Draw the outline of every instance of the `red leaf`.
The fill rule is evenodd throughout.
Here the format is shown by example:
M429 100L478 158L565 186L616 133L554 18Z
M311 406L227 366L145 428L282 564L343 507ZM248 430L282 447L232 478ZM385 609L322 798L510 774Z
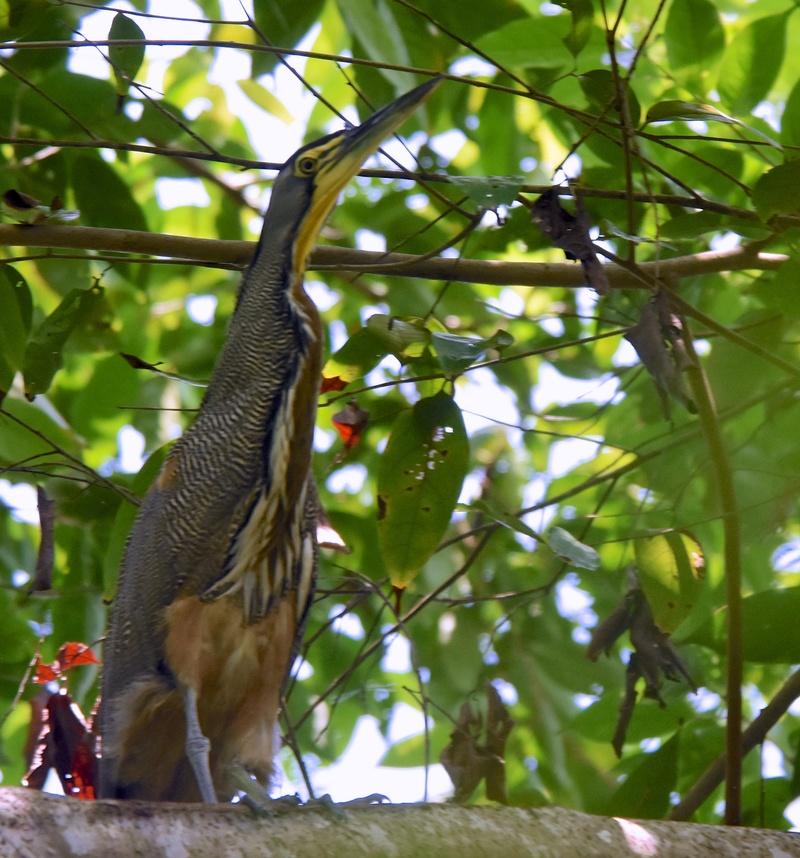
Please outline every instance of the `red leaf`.
M61 670L65 672L78 665L96 664L100 663L89 646L82 643L74 642L70 642L63 645L59 651L56 659L61 666Z
M342 411L336 414L331 418L334 426L337 430L347 449L352 449L358 442L369 421L369 412L360 408L355 400L351 400Z
M335 392L342 390L347 386L348 382L344 381L338 376L332 377L330 378L323 376L320 389L320 393Z
M44 664L38 655L35 662L35 672L33 680L36 684L45 684L61 677L61 670L58 659L51 664Z

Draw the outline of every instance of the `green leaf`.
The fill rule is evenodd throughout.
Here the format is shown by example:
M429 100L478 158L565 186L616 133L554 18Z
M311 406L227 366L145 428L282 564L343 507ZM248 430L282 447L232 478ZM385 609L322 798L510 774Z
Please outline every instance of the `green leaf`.
M505 331L499 331L490 338L471 338L445 333L435 332L431 333L431 342L435 349L440 364L445 373L452 374L461 372L468 367L480 361L485 357L487 350L492 348L502 350L513 343L513 337Z
M120 45L110 44L108 49L116 84L116 89L119 96L125 96L131 84L135 79L144 59L145 53L145 45ZM109 41L145 40L145 35L136 22L119 11L114 17L109 32Z
M437 548L447 528L467 472L469 460L469 445L460 409L449 394L442 392L422 400L398 418L381 459L378 472L378 531L383 557L393 585L398 588L406 587Z
M304 0L300 3L295 0L254 0L253 9L255 23L272 45L294 48L317 20L324 4L325 0ZM279 60L279 55L270 53L253 52L253 77L271 72Z
M695 605L702 591L705 571L705 560L702 547L692 535L684 531L670 531L635 539L634 546L639 582L652 611L654 621L662 631L671 634L686 617Z
M337 5L348 29L360 42L369 58L382 63L407 67L412 65L405 40L389 5L383 0L337 0ZM398 94L408 89L408 76L398 70L381 67L380 72L394 87ZM296 9L296 2L291 2L292 9Z
M237 82L238 86L250 100L259 107L289 125L295 121L294 117L278 98L264 86L257 82L249 79L244 79Z
M613 108L613 115L619 115L618 105L617 88L611 71L607 69L594 69L579 75L578 80L581 88L589 103L590 108L598 113L607 109L610 103ZM626 92L627 96L629 116L633 125L637 127L641 114L641 108L635 93L631 87L627 87Z
M572 28L563 40L566 47L575 57L579 55L590 39L593 27L594 9L591 0L562 0L556 4L569 10L572 16Z
M128 186L120 177L115 169L98 157L84 154L75 156L72 166L72 183L77 203L82 215L82 220L86 225L147 231L147 223L140 207L134 199Z
M762 591L746 597L742 600L743 623L743 647L745 661L768 664L800 664L800 637L797 633L798 617L800 613L800 587L789 587ZM701 644L721 653L725 653L728 633L727 626L727 608L721 608L705 623L684 637L684 642Z
M727 124L739 124L738 120L728 116L710 105L690 102L682 100L664 100L653 105L648 109L645 124L662 121L673 121L677 120L688 121L715 121Z
M800 79L792 89L787 99L785 107L781 119L781 134L780 138L782 143L787 146L800 146Z
M600 565L600 557L598 552L592 547L578 541L571 533L560 527L555 526L549 529L547 536L548 543L552 551L561 558L576 567L592 570L598 569Z
M417 356L430 341L431 334L421 322L399 319L383 314L375 314L369 318L365 327L358 330L345 343L328 361L323 370L323 376L327 379L338 378L347 383L364 376L378 365L383 358L390 354L394 355L402 361L409 357Z
M777 166L769 170L760 177L753 188L752 201L763 221L768 221L774 214L800 212L800 158Z
M556 68L574 65L573 57L565 42L571 31L571 16L562 14L548 17L525 18L513 21L498 29L488 33L477 40L476 47L501 67L531 68Z
M486 177L450 176L449 181L465 193L480 206L491 209L501 205L510 206L517 198L524 184L524 177L514 177L492 176Z
M678 738L681 734L677 733L654 752L643 755L642 762L626 779L611 797L607 813L611 815L644 819L662 819L670 808L670 795L676 789L680 743Z
M734 114L747 115L768 94L780 70L784 58L787 22L792 10L758 19L738 33L725 53L719 74L718 87L721 99Z
M63 364L63 349L69 337L77 327L87 322L101 301L105 290L98 284L86 290L73 289L36 330L28 342L26 347L23 370L26 397L31 399L48 389L56 373Z
M725 45L725 33L716 6L711 0L673 0L666 21L664 36L670 65L676 69L706 65L709 60L721 52Z
M46 14L51 4L48 0L0 0L0 41L9 41L15 39L20 39L36 28L42 14Z
M2 307L3 322L0 326L0 357L5 359L14 369L21 369L23 364L26 344L32 321L32 300L30 290L25 280L12 266L4 265L0 267L0 307Z

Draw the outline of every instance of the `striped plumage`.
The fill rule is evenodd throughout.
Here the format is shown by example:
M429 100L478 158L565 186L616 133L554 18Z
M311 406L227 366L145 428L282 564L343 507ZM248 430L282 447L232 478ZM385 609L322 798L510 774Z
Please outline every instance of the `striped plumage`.
M256 254L243 279L228 335L195 423L174 446L142 504L126 549L105 652L100 722L103 752L100 793L104 797L181 801L227 799L236 791L230 776L234 765L242 766L266 786L271 774L280 695L297 646L315 586L317 497L311 471L312 443L321 366L321 323L315 307L302 288L306 258L339 193L361 164L437 85L435 81L420 86L354 129L337 132L300 149L278 173ZM198 755L187 756L187 732ZM190 729L195 712L200 731Z

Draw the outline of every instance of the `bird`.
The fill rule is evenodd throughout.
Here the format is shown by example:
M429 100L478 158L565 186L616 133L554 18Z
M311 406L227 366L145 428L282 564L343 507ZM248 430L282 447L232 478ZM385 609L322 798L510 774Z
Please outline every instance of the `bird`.
M388 136L395 132L441 82L435 77L403 95L359 125L329 134L298 149L277 173L255 254L243 276L228 332L196 419L169 451L160 471L143 500L126 545L105 644L98 719L102 745L98 795L103 798L216 803L236 796L243 772L267 791L272 777L281 695L299 645L316 584L318 503L312 471L312 444L322 366L322 322L303 285L307 258L341 191Z

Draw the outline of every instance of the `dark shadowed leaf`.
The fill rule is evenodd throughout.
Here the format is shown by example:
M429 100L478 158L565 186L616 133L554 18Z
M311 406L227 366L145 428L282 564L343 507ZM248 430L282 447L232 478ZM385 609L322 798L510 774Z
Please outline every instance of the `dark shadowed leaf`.
M63 350L68 339L75 329L87 322L98 307L102 299L104 289L97 285L85 290L73 289L34 332L27 344L23 369L26 396L31 399L48 389L56 373L63 364Z
M763 220L768 221L774 214L800 212L800 208L800 159L796 159L777 166L764 173L758 180L753 188L752 199L755 206Z
M670 807L670 795L676 789L680 742L677 733L653 753L642 755L642 762L628 776L624 782L609 799L606 812L612 815L644 819L656 819L664 817Z

